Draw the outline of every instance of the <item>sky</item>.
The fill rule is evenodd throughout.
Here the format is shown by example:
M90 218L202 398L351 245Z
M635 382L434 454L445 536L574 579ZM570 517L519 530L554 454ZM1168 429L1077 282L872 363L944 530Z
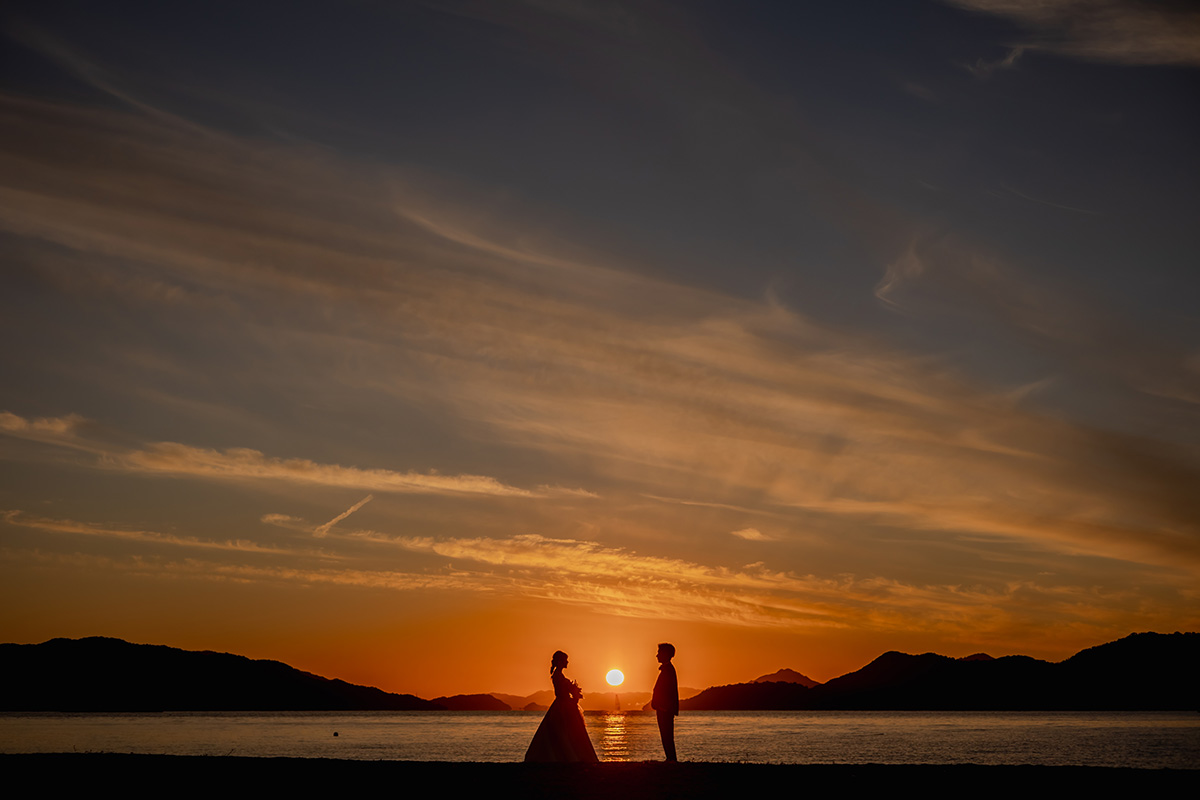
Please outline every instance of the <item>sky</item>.
M1200 10L1186 3L1059 0L798 3L539 0L415 2L12 2L0 15L0 641L95 635L277 659L318 674L419 695L546 690L551 652L564 649L585 692L616 666L638 692L653 685L657 642L674 642L680 685L701 689L788 668L828 681L889 650L1056 659L1136 631L1200 630Z

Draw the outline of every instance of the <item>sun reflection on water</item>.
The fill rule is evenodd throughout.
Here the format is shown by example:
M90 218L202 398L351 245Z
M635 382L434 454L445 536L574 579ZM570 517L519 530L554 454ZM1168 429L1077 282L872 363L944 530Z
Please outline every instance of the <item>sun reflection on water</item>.
M618 712L604 712L600 747L601 751L600 757L602 761L629 761L629 739L625 714Z

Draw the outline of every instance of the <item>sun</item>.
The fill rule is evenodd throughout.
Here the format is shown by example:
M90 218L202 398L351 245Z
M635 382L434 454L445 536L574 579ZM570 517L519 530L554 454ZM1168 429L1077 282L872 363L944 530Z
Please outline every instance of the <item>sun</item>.
M624 676L623 672L617 669L612 669L607 673L606 678L607 682L612 686L618 686L622 684L624 680Z

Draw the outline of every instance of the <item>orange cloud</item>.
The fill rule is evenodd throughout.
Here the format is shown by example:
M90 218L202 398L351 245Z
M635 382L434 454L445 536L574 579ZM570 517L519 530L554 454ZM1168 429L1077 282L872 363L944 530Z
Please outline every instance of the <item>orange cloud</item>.
M25 418L10 412L0 412L0 434L36 441L57 444L72 444L76 438L80 426L86 422L85 418L75 413L62 417Z
M154 531L131 529L70 520L54 519L30 515L19 510L0 511L0 516L7 524L43 531L115 539L144 544L161 544L210 550L222 550L248 553L289 554L295 552L287 549L266 546L245 539L219 541L202 539L195 537L173 535Z
M731 535L749 541L769 541L771 537L768 537L756 528L745 528L733 531L732 530Z

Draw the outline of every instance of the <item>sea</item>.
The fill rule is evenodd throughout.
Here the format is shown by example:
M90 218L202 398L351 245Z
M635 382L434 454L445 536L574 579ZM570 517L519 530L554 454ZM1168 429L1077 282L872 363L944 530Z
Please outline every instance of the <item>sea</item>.
M685 712L676 721L676 741L681 761L793 764L947 764L1026 765L1200 769L1200 712L945 712L835 711L749 712ZM379 712L0 713L0 753L90 752L464 762L520 762L542 716L539 712ZM586 712L585 724L601 761L642 761L662 759L655 716L648 712Z

